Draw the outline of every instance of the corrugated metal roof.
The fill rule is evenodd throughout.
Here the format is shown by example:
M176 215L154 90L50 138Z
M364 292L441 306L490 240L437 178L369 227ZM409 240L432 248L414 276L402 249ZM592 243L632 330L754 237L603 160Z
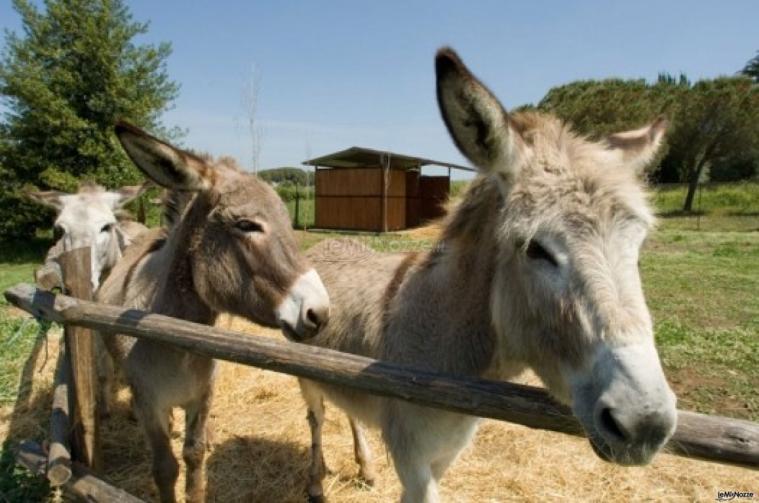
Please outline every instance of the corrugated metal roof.
M301 162L301 164L320 167L337 168L387 167L405 170L419 168L426 165L434 165L473 172L473 168L455 164L390 152L354 146L345 150Z

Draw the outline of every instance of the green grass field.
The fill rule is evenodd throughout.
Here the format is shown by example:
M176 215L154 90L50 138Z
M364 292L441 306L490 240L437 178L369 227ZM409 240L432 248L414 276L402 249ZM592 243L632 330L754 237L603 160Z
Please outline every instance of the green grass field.
M680 408L759 421L759 258L759 184L743 184L704 189L701 199L701 216L682 216L677 209L684 195L683 188L667 188L654 191L653 200L660 218L658 227L646 243L641 262L644 287L655 322L656 338L667 374L678 395ZM21 391L18 384L23 366L40 331L37 323L7 305L4 299L0 299L0 407L9 408ZM27 242L0 245L0 290L23 281L32 281L33 270L43 257L50 241L38 239ZM379 251L423 250L432 243L429 239L414 239L413 234L389 234L381 236L363 235L356 237ZM21 501L40 488L22 483L5 449L0 460L0 493L17 494L11 501ZM326 238L335 237L335 233L299 232L301 246L305 249ZM301 223L313 222L313 203L301 200ZM43 436L47 426L41 424L40 431Z

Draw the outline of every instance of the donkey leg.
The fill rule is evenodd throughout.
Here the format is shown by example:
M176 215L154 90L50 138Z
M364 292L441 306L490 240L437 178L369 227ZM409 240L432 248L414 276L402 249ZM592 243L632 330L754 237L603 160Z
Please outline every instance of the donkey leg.
M402 485L401 503L438 503L439 499L437 485L429 463L412 452L413 446L390 448L395 469Z
M383 436L393 460L394 466L403 487L401 502L420 502L433 503L439 501L438 481L444 472L470 440L476 428L477 420L474 418L413 405L395 400L388 400L383 419Z
M421 431L415 431L413 422L398 414L388 414L389 419L383 429L383 434L397 474L402 486L401 503L437 503L439 499L436 481L432 473L431 462L427 454L424 443L420 441Z
M179 472L178 462L172 452L168 427L169 411L155 411L149 406L138 406L140 419L144 427L153 454L152 473L160 494L160 498L163 503L172 503L176 501L175 487Z
M310 428L312 441L311 448L311 460L309 470L309 477L307 489L309 502L321 502L325 501L323 490L322 483L327 471L323 456L322 447L322 429L324 418L324 413L323 396L319 389L313 384L305 380L300 380L301 390L308 409L307 418Z
M359 476L368 486L373 486L375 482L375 474L372 461L372 452L366 439L364 427L350 416L349 420L353 436L354 446L354 453L355 459L359 467Z
M98 381L98 403L97 405L99 417L104 418L109 417L118 392L118 378L116 365L112 356L107 349L106 342L102 334L96 333L94 340L94 345L97 377Z
M100 418L105 418L109 417L112 409L112 405L115 400L116 392L116 382L114 365L111 357L103 349L98 347L96 341L96 361L98 381L98 410Z
M186 501L190 503L201 502L205 500L206 477L205 470L205 458L208 442L208 427L207 420L209 415L212 398L212 393L210 389L207 394L197 401L189 405L186 409L185 439L183 449L183 458L186 464L187 471L186 476Z
M476 431L479 420L475 418L449 414L445 414L448 419L445 424L445 428L447 432L445 436L445 441L440 443L438 452L437 452L431 465L432 473L435 480L440 481L445 472L454 461L458 458L460 454L470 443Z

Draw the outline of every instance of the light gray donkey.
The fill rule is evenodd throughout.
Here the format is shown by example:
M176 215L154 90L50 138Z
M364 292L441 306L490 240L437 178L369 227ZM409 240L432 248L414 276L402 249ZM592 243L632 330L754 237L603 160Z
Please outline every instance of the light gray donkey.
M554 116L536 113L507 113L492 93L472 75L452 49L442 49L436 57L437 95L442 116L457 147L482 173L444 223L441 240L429 252L406 254L375 254L350 241L325 241L308 252L329 291L333 306L329 325L307 343L446 373L500 379L511 378L530 366L557 399L570 405L598 455L623 465L647 464L673 433L676 423L676 399L665 379L654 343L651 318L643 295L638 267L639 250L654 220L638 175L658 149L667 124L661 119L638 130L616 134L597 142L580 137ZM477 418L301 379L312 435L312 460L308 490L311 500L322 500L324 468L321 439L325 396L349 414L354 432L356 458L364 477L372 478L371 457L359 422L379 427L403 487L403 502L437 502L437 483L476 431Z
M57 214L54 225L55 244L49 249L42 267L35 272L35 279L40 288L49 289L61 285L62 279L60 268L55 259L62 253L80 247L91 247L91 277L94 291L123 254L123 250L140 234L147 231L147 227L137 222L117 218L123 207L142 193L146 186L142 185L123 187L115 191L108 191L98 185L85 183L73 194L55 191L35 191L27 194L32 200L56 210Z
M223 158L215 162L178 149L125 123L116 127L117 135L130 158L149 178L169 190L170 228L156 231L131 246L98 291L97 299L102 302L138 308L211 326L221 312L228 312L266 326L283 328L291 337L303 339L313 336L329 319L329 298L319 277L299 253L285 206L271 187L254 176L240 171L231 159ZM205 499L205 479L206 423L211 404L216 364L212 359L192 354L168 345L118 335L105 337L109 352L124 370L133 394L135 408L152 449L154 478L164 502L175 501L175 485L178 475L178 463L171 451L169 424L172 407L184 407L186 420L183 456L187 467L186 500L196 502Z
M148 228L140 223L123 218L123 207L138 196L147 188L146 184L123 187L115 191L108 191L96 184L85 183L73 194L55 191L34 191L26 194L33 200L56 210L57 214L54 224L55 243L48 251L43 265L35 271L35 281L41 288L49 290L62 285L62 274L57 258L64 252L83 247L91 247L91 281L94 292L123 255L123 251L141 234L147 232ZM114 373L112 362L102 347L100 338L96 338L96 351L98 355L98 377L100 382L98 406L101 416L109 415L110 391L113 384L112 377Z

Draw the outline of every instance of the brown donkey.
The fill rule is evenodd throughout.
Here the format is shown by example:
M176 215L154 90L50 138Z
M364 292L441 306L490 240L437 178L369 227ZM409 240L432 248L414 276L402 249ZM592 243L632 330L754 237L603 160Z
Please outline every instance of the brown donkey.
M637 174L656 152L666 127L663 120L595 143L576 135L556 117L534 113L507 113L496 98L469 71L453 51L444 49L436 55L437 94L442 116L455 143L481 173L444 225L441 239L431 251L415 254L375 254L346 241L324 242L308 252L330 292L333 308L329 325L307 343L453 374L508 379L530 366L556 397L569 405L585 429L597 454L619 464L647 464L676 429L675 398L665 379L654 343L651 319L644 298L637 264L640 248L653 221ZM437 502L437 483L475 432L477 418L301 379L313 437L309 497L323 499L321 481L324 474L321 441L325 396L360 422L380 427L403 488L403 502ZM360 427L352 419L356 456L364 476L371 476L370 455Z
M220 313L228 312L269 327L281 327L291 338L304 339L314 336L328 320L329 298L318 275L299 254L286 208L272 188L254 176L241 172L229 158L215 162L178 149L127 124L119 124L115 131L130 158L153 181L170 190L170 228L156 231L127 249L124 257L103 284L96 297L103 302L138 308L203 324L213 324ZM105 337L108 350L125 372L134 397L135 408L153 451L153 474L163 502L175 501L175 484L178 474L178 464L171 450L169 424L172 407L182 407L187 413L183 457L187 466L186 501L203 501L205 496L206 423L212 398L215 369L214 360L150 341L110 335Z

